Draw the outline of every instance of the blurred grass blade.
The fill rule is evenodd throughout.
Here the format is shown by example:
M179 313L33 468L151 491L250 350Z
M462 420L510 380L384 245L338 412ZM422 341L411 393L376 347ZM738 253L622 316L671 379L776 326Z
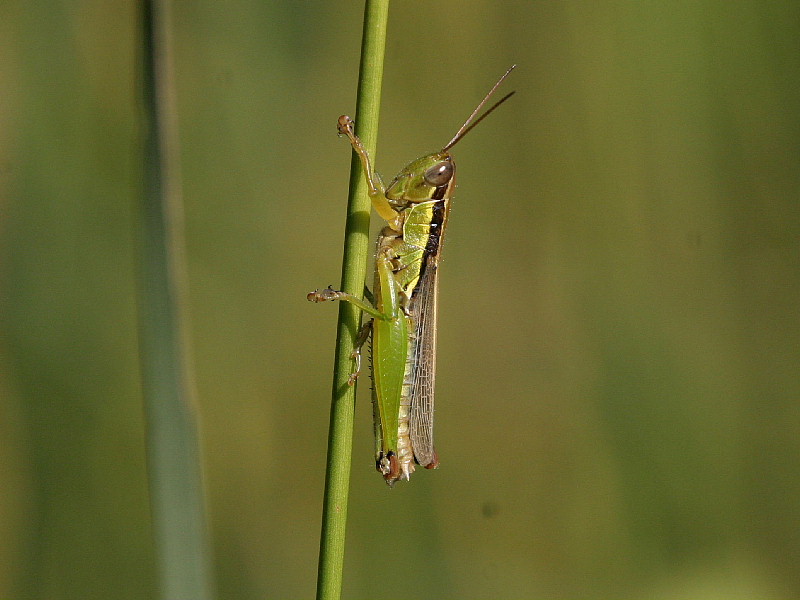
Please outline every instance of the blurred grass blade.
M141 84L143 89L145 130L144 151L144 186L138 217L140 356L147 428L147 444L151 505L161 597L172 600L179 598L202 600L212 599L212 590L196 415L193 409L192 382L181 320L184 265L182 231L182 213L174 89L169 46L168 3L155 0L143 0L141 6L143 55Z
M339 304L339 315L334 370L326 478L317 588L317 598L321 600L337 600L341 594L352 443L355 387L347 384L353 366L351 355L355 337L360 325L361 312L349 303L343 302ZM367 0L365 7L357 101L355 119L358 134L370 156L375 157L388 13L389 0ZM353 153L351 162L349 195L346 222L341 289L353 295L361 296L365 282L369 247L369 218L371 207L359 158Z

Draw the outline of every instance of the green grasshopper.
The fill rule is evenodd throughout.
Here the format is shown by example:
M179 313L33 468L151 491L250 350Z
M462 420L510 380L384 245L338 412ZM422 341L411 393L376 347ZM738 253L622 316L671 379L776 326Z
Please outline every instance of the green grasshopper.
M373 168L371 160L354 130L354 121L345 114L338 119L338 133L347 137L362 163L371 200L376 211L387 223L377 238L373 295L365 288L365 295L373 305L347 293L329 288L308 293L307 300L316 302L346 300L374 317L359 332L353 357L357 366L348 383L354 384L360 367L360 348L372 335L373 410L376 447L376 467L390 486L399 479L409 480L416 463L429 469L436 468L439 463L433 442L434 383L436 359L437 286L439 265L451 200L455 187L455 164L449 150L483 119L514 93L510 92L475 120L477 115L514 67L513 65L496 83L452 139L441 150L412 161L386 187Z

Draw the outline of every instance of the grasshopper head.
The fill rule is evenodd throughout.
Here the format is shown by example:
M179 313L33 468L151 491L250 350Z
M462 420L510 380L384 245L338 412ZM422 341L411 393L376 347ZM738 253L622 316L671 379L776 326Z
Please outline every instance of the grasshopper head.
M436 196L441 197L454 182L455 170L455 164L448 151L440 151L417 159L407 165L392 181L386 189L386 198L394 205L402 205L427 201L432 199Z
M515 67L515 65L508 69L487 94L454 136L441 151L430 154L411 162L395 177L386 190L385 195L391 205L396 209L402 209L411 204L444 198L455 183L455 164L448 151L481 121L511 96L514 92L507 94L477 118L476 117L498 87Z
M441 150L418 159L408 164L392 181L386 189L385 196L394 209L401 210L412 204L433 200L440 200L448 196L455 184L455 164L450 154L449 150L480 122L511 96L514 92L507 94L477 118L477 116L497 88L516 66L511 66L495 84L450 141Z

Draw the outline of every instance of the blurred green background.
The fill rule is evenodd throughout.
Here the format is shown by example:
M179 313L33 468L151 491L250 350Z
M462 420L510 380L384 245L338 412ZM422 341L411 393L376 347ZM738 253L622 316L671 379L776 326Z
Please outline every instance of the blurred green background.
M437 437L442 466L388 490L373 467L368 385L362 380L357 415L344 595L349 598L629 598L764 599L800 597L800 3L786 2L430 2L406 0L391 6L377 170L389 178L408 160L444 145L492 83L512 62L519 65L505 87L518 93L454 150L460 172L441 279ZM350 150L335 134L336 117L354 108L362 2L281 2L177 2L174 11L190 286L191 321L219 596L228 599L310 598L314 592L337 307L306 303L306 291L338 282ZM134 2L8 2L0 4L0 311L0 597L48 599L155 598L155 568L148 507L134 300L133 208L140 189L137 6Z

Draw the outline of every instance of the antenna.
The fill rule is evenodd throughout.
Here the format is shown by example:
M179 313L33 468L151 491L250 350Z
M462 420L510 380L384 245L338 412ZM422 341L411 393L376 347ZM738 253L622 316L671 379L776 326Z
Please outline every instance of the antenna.
M459 141L480 122L514 94L514 91L510 92L493 105L484 113L480 117L473 121L473 119L481 110L496 90L516 66L514 63L498 80L454 136L442 150L447 151Z

